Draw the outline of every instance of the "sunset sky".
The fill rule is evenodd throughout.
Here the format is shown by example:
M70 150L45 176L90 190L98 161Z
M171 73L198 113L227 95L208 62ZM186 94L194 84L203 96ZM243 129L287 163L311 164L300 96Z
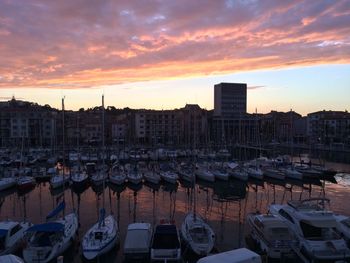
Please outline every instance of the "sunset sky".
M73 109L92 107L100 104L102 92L105 94L106 104L121 107L167 109L182 107L187 103L196 103L207 109L213 109L213 85L222 82L243 82L248 84L248 111L268 112L274 110L288 111L292 109L302 114L319 110L350 110L350 0L311 0L262 0L211 0L205 1L171 0L167 1L133 0L106 1L102 0L65 0L53 1L25 0L0 0L0 100L6 100L12 97L58 107L62 96L66 96L66 108Z

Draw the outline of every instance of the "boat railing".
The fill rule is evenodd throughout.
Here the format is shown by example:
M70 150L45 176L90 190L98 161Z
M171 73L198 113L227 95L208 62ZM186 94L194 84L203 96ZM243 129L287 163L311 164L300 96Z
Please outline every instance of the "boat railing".
M325 206L330 204L330 199L326 198L311 198L309 199L305 199L300 201L296 201L292 200L287 202L287 204L296 210L308 210L323 211L325 210Z

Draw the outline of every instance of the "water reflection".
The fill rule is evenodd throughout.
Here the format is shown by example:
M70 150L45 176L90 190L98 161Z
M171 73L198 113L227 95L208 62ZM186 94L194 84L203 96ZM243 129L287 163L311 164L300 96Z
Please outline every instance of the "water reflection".
M178 184L164 184L156 185L147 183L136 185L130 184L119 186L109 184L91 187L87 185L81 188L68 187L52 190L47 182L38 183L32 191L17 192L15 188L0 192L0 220L10 218L16 220L26 219L34 224L44 222L45 217L65 195L67 211L75 210L79 217L79 238L96 222L98 215L98 210L103 206L114 214L120 230L121 243L119 249L115 249L112 253L100 258L100 262L122 262L122 248L128 224L132 222L149 222L155 225L162 219L174 220L179 227L186 213L194 209L194 199L196 203L196 211L207 220L216 233L217 238L215 247L219 252L245 246L244 238L247 233L245 222L246 214L254 212L266 213L271 203L282 204L290 200L299 200L312 197L320 197L324 196L331 199L332 210L349 216L350 203L345 201L350 198L350 194L346 187L331 183L325 183L318 180L300 182L287 180L283 181L269 180L265 182L258 180L250 180L246 182L231 180L227 182L208 183L204 181L198 181L195 188L193 184L180 181ZM65 262L81 262L79 240L70 251L65 254Z

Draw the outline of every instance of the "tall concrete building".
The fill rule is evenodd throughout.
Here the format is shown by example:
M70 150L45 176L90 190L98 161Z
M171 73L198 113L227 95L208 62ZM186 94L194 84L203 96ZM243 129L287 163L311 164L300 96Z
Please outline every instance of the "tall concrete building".
M247 103L247 84L241 83L220 83L215 85L214 86L214 116L226 118L238 118L246 113Z

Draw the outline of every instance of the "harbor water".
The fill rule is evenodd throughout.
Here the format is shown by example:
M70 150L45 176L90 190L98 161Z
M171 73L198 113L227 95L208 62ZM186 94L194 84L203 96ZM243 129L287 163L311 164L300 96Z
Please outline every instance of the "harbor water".
M120 244L111 252L98 259L99 262L123 262L123 245L128 224L135 222L148 222L155 226L162 219L174 220L177 226L180 227L186 213L193 209L193 195L196 190L196 210L210 225L216 233L215 252L226 251L246 246L245 241L248 229L246 223L246 215L253 212L266 213L270 204L283 204L290 200L297 200L315 197L328 197L331 201L331 208L334 212L350 216L350 193L349 189L350 175L346 173L336 174L337 183L317 180L300 182L280 181L252 181L244 182L236 180L220 181L212 183L197 181L195 188L181 181L176 185L166 184L152 185L144 183L136 186L128 184L119 187L106 184L105 189L97 189L90 186L85 189L76 190L70 187L52 191L48 182L41 182L28 192L19 192L14 188L0 192L0 219L26 220L35 224L45 222L46 216L63 197L66 203L65 213L76 211L79 217L79 237L75 244L64 255L64 262L84 262L81 251L81 240L84 234L98 219L98 210L104 206L107 212L113 213L118 222L120 233ZM195 262L197 261L188 255L184 246L184 261ZM349 171L349 165L339 166L333 163L333 167Z

